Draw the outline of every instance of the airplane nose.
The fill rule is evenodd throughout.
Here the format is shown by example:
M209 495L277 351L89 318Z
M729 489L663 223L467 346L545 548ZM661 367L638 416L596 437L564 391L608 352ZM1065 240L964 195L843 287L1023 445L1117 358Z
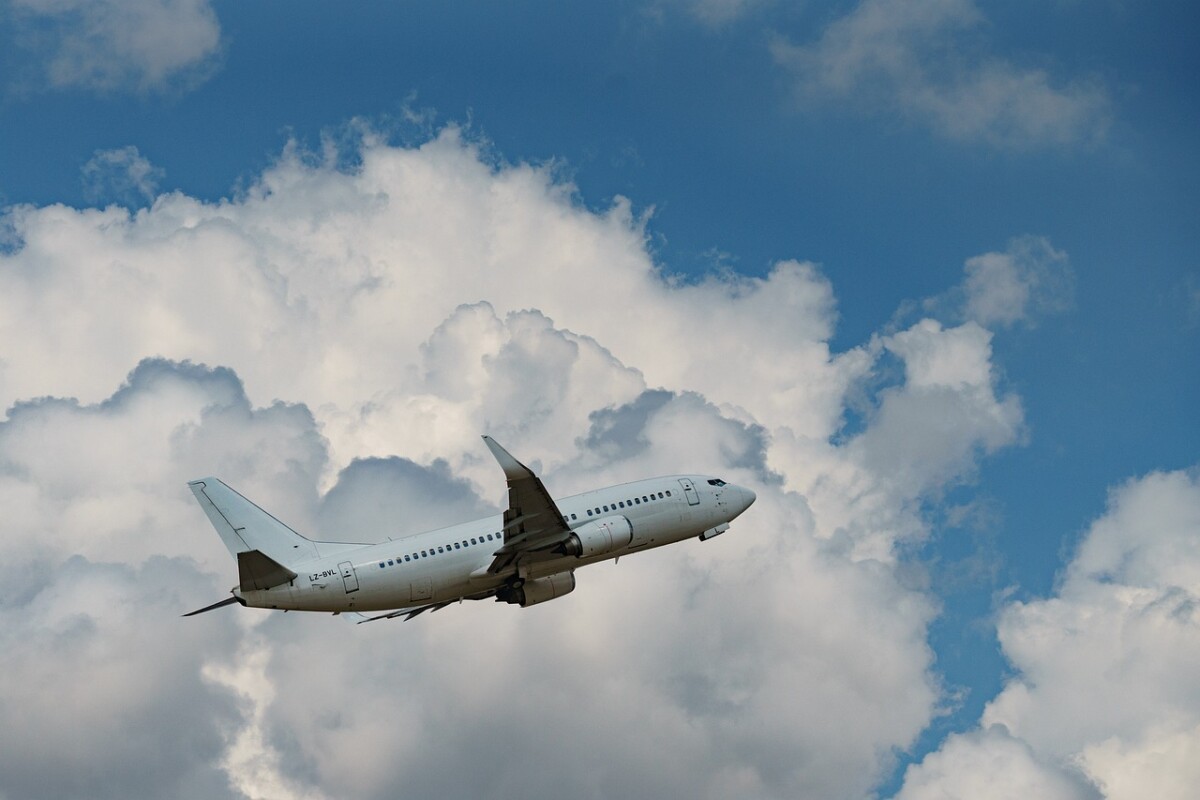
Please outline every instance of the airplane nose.
M757 497L755 492L748 488L740 487L743 495L744 509L749 507L756 501Z
M751 490L741 486L736 487L738 497L737 508L735 516L742 513L754 503L756 499L756 494Z

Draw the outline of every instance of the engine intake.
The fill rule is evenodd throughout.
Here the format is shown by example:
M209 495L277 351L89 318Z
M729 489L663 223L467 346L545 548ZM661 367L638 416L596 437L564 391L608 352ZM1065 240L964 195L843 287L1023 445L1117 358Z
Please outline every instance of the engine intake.
M562 547L565 555L571 555L581 558L608 554L623 548L632 542L633 530L628 518L621 516L612 516L587 523L574 530Z
M526 607L547 601L568 594L575 589L576 584L573 571L567 571L536 579L526 580L521 585L507 587L497 592L497 600Z

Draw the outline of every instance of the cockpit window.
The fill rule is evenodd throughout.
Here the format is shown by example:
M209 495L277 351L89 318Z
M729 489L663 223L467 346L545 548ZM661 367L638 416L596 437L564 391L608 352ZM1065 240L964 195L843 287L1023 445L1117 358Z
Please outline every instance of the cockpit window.
M717 478L712 479L708 479L707 483L714 486L719 487L725 486L726 482L724 480Z

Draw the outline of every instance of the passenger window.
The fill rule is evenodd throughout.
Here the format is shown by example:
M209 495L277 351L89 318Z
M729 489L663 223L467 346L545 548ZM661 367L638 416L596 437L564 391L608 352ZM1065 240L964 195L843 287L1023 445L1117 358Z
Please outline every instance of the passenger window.
M385 567L385 563L383 562L379 562L379 566L380 568L384 568Z
M619 507L622 508L626 507L625 506L624 500L619 502Z
M669 490L666 491L666 496L669 497L671 496L671 491Z
M387 563L390 566L394 565L394 561L393 559L389 559Z
M406 555L403 557L405 562L411 561L410 560L410 556L408 555Z
M576 514L572 513L570 518L571 518L572 521L576 520L577 518Z
M438 554L439 553L443 553L444 552L444 548L443 546L439 546L437 549Z

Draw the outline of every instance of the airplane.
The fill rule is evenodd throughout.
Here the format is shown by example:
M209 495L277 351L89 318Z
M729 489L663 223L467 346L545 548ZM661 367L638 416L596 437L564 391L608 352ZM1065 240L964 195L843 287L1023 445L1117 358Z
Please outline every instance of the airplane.
M527 607L564 596L575 589L575 569L695 537L705 541L721 534L757 499L754 491L707 475L674 475L640 480L553 500L538 476L487 435L482 437L506 476L509 507L500 515L373 544L318 541L307 539L215 477L190 481L188 485L238 565L239 582L228 598L182 616L191 616L236 603L244 607L350 614L360 622L401 617L407 619L463 601L487 599ZM386 612L368 617L363 612Z

